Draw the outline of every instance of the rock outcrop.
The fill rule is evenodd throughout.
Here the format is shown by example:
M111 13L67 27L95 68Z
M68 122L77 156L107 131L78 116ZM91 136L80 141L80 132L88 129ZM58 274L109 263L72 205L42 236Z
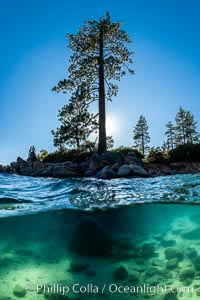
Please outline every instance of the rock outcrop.
M150 177L189 173L196 173L200 172L200 163L174 163L166 165L167 164L144 164L140 158L139 159L134 151L130 152L126 155L119 152L114 152L110 151L101 154L95 153L84 161L78 163L76 162L68 161L60 163L44 163L37 158L35 152L31 151L27 160L18 157L16 162L12 162L9 167L0 166L0 173L16 173L20 175L62 178L83 177L92 177L102 179L124 178L137 177Z
M131 169L129 165L125 164L126 165L122 165L119 169L117 173L117 176L120 177L129 177L127 176L131 175Z
M0 173L10 173L11 171L11 170L10 166L6 166L0 165Z
M148 171L147 171L142 167L139 165L134 164L130 164L129 166L131 170L131 175L134 175L144 177L149 177L149 175Z
M142 166L143 164L141 160L139 160L133 152L128 153L127 156L125 156L119 152L108 152L101 154L96 153L91 156L88 160L78 163L68 161L60 163L44 163L37 158L36 153L30 150L28 160L25 160L20 157L18 157L16 162L12 162L10 166L11 170L19 175L32 176L50 177L61 178L84 177L93 177L101 179L110 179L118 177L129 177L133 176L140 177L147 177L151 175Z
M111 179L116 177L116 173L114 172L110 166L107 166L103 167L103 169L99 172L98 177L98 178L103 179Z
M19 172L20 175L30 176L31 174L31 170L30 165L27 161L23 160L20 156L19 158L18 156L17 161Z
M147 165L147 167L149 171L152 175L157 176L161 175L162 176L166 175L185 174L191 174L200 173L200 162L175 162L177 163L159 164L151 163Z
M96 153L94 154L93 154L90 160L89 168L93 171L95 172L100 170L101 168L102 170L103 165L103 161L100 155Z

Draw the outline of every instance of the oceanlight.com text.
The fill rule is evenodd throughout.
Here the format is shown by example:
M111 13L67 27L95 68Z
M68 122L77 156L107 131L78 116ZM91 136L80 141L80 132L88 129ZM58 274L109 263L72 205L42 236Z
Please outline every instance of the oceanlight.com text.
M192 294L195 292L194 287L190 286L177 286L157 285L155 286L147 284L140 285L136 286L130 285L119 285L115 283L107 284L105 283L101 285L97 285L90 283L83 285L75 283L71 285L57 284L37 284L36 291L37 293L52 294L58 294L65 295L69 293L80 294L102 294L106 293L115 294L148 294L152 296L158 294L171 293L175 294L179 293L186 294Z

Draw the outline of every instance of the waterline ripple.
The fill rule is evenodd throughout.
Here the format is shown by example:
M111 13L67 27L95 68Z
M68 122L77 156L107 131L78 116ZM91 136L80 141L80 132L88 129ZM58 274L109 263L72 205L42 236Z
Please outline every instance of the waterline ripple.
M37 178L22 176L0 174L0 217L28 214L50 211L68 209L91 209L98 208L105 209L109 207L118 207L124 205L130 205L146 203L187 203L200 204L200 174L189 174L150 178L137 178L127 179L121 178L109 180L102 180L91 178L74 178L66 179L44 178Z

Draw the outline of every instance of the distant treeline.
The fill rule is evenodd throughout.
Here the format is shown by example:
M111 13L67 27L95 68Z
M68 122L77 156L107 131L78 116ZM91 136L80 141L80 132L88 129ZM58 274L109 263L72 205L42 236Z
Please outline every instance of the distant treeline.
M200 135L197 130L197 123L193 114L189 111L185 110L181 107L180 107L175 117L175 121L173 124L171 121L167 122L166 127L165 135L166 139L161 147L153 148L149 148L150 139L147 122L145 118L141 115L138 122L135 127L133 133L134 146L141 151L143 155L151 156L152 153L156 151L159 152L165 151L165 152L173 150L181 145L192 144L198 144L200 141Z

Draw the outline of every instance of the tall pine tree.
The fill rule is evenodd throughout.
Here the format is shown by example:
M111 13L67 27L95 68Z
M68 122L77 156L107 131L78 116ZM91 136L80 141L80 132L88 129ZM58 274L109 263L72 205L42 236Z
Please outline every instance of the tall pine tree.
M185 117L186 131L186 135L187 143L199 143L199 133L197 131L197 122L195 120L194 115L187 111Z
M185 121L186 115L186 111L181 107L180 107L176 115L175 119L176 125L175 124L176 132L176 137L175 139L176 145L185 144L186 142L186 125Z
M197 131L197 123L195 120L194 115L180 107L179 110L176 115L175 119L176 123L175 127L176 131L176 139L175 137L176 145L177 145L189 143L195 143L199 142L199 135Z
M141 151L144 156L147 152L148 152L149 148L148 144L150 143L150 137L148 131L148 127L147 122L144 116L141 115L138 121L138 122L134 128L133 133L134 133L133 137L134 143L134 147L135 147Z
M165 143L167 150L173 150L175 146L176 136L176 129L174 125L173 125L171 121L169 121L166 125L167 130L166 130L165 134L166 138L166 142Z
M99 141L98 148L99 152L105 152L107 148L106 145L106 115L105 100L111 100L111 98L117 94L118 86L113 81L117 81L128 72L131 74L135 73L128 67L132 62L131 58L132 54L125 45L131 43L131 41L127 33L123 30L121 30L121 22L112 23L109 13L98 21L94 20L95 21L88 20L80 29L77 34L68 34L67 36L69 40L69 47L73 52L70 58L69 77L59 82L57 86L52 89L55 91L72 92L80 85L84 85L87 92L88 104L98 99L99 109Z

